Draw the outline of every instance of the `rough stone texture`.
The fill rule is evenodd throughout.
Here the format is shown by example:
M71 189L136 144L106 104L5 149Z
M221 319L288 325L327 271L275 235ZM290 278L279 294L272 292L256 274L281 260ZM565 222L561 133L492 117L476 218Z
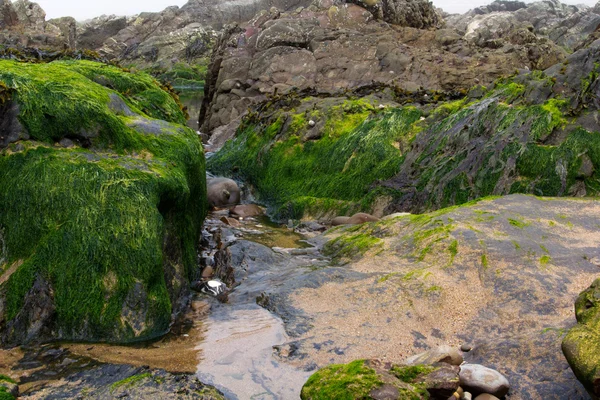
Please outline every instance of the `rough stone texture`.
M582 5L571 5L563 4L556 0L540 1L528 4L516 1L498 1L486 6L479 7L463 15L456 15L446 18L446 26L465 34L470 30L476 30L478 36L493 35L495 30L513 32L525 28L530 30L537 35L545 37L557 44L568 49L575 49L580 42L597 29L600 24L600 15L596 9Z
M200 118L203 132L208 133L218 128L231 133L251 104L265 100L270 95L305 90L329 96L381 84L412 91L422 88L433 90L453 90L466 89L478 83L488 85L500 75L512 73L517 68L546 68L562 60L566 53L550 41L526 30L526 39L518 38L508 43L508 47L488 46L486 41L470 41L454 30L432 31L384 24L376 20L369 11L354 4L347 4L324 9L307 9L291 13L261 13L248 24L225 30L214 47Z
M429 0L382 0L383 17L385 21L397 25L422 29L436 27L441 24L442 19L441 16Z

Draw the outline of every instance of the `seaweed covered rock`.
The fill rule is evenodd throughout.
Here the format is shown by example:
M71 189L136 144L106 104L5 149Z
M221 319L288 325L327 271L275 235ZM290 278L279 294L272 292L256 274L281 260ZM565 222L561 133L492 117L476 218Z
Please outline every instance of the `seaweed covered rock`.
M282 217L300 218L307 215L317 216L348 215L360 210L379 216L400 211L420 212L463 203L485 196L524 193L546 196L596 196L600 190L597 183L600 160L597 155L600 144L600 127L597 121L599 82L600 41L596 41L588 48L576 52L565 61L544 71L525 71L496 81L489 89L478 87L456 101L456 93L410 92L379 86L375 94L359 99L303 97L303 92L274 98L253 109L233 139L210 159L211 168L223 175L236 174L255 186L263 201L274 206Z
M176 97L164 90L148 75L128 72L116 67L89 61L58 61L37 64L0 61L0 302L0 343L7 345L56 339L123 342L152 338L167 332L173 314L182 309L188 290L188 280L196 275L197 244L207 207L203 150L195 133L184 126L186 119Z
M575 312L578 323L575 327L570 330L564 339L562 345L563 352L572 369L577 377L584 385L590 394L596 397L600 396L600 283L600 279L596 279L589 288L580 294L575 304Z
M302 400L335 399L441 399L448 399L459 388L458 367L444 364L404 366L378 360L358 360L348 364L340 365L331 365L320 370L311 376L302 389L301 396Z

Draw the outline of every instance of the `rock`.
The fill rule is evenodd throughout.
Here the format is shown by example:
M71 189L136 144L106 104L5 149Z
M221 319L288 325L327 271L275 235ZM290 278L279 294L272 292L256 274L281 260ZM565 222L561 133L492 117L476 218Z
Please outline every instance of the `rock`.
M499 398L493 395L489 394L480 394L474 399L477 400L500 400Z
M14 381L10 381L2 376L0 374L0 388L4 388L6 392L7 393L8 393L15 398L19 398L19 386ZM2 390L0 390L0 395L2 392Z
M396 399L448 399L458 388L458 367L448 365L434 366L424 365L412 366L396 365L378 360L359 360L348 364L326 367L318 371L310 377L302 389L301 396L303 400L326 398L355 398L381 400ZM374 379L364 380L365 376ZM374 382L383 382L382 386Z
M332 219L331 224L333 226L337 226L349 224L350 217L343 216L339 216Z
M432 364L438 363L440 362L458 366L463 362L463 358L459 351L455 348L450 346L445 345L427 351L423 353L410 357L403 362L407 365Z
M0 142L0 194L1 258L15 253L14 243L19 243L19 259L10 261L10 278L0 284L0 343L5 346L63 340L78 341L128 342L151 339L166 333L172 321L184 308L189 292L188 271L196 271L201 228L207 208L203 154L195 132L184 127L185 116L175 99L152 80L111 65L78 60L74 58L66 62L19 63L15 60L0 60L0 87L10 89L7 97L1 94L0 119L17 117L27 129L27 136L20 135L19 144ZM160 121L166 133L150 136L128 126L129 120L107 107L111 94L141 108L149 120ZM54 144L70 145L70 141L83 140L95 150L91 151L82 146L75 151ZM47 87L60 87L60 102L56 92L48 92ZM27 224L28 234L18 229L15 224ZM47 231L50 221L65 221ZM13 108L12 98L18 98L20 108ZM45 191L44 198L32 195ZM139 104L153 104L147 109ZM66 310L61 304L71 304ZM110 315L103 312L112 308Z
M348 219L347 224L351 224L353 225L360 224L368 222L374 222L379 221L379 218L378 218L366 213L357 213Z
M230 218L225 216L220 217L220 221L229 226L236 227L242 226L241 225L241 224L238 220L234 218Z
M422 29L426 29L436 27L441 23L442 19L432 3L427 0L382 0L383 18L386 22L397 25Z
M473 398L471 393L469 392L464 392L462 397L461 400L472 400L472 398Z
M255 204L244 204L242 205L238 205L234 207L229 210L230 215L244 218L257 216L264 215L264 209L259 206Z
M471 346L467 344L463 344L460 349L462 350L460 351L466 352L470 352L472 350L472 346Z
M207 194L208 202L211 207L227 207L233 205L238 204L240 200L241 192L239 187L236 182L231 179L221 177L217 178L209 178L207 181Z
M503 397L508 393L510 386L508 381L502 374L497 371L478 364L465 364L461 366L459 375L460 377L460 386L465 390L475 394L489 393L499 397Z
M577 377L583 384L588 392L594 396L600 396L600 365L597 361L597 355L600 350L600 279L596 279L589 288L582 292L575 302L575 313L578 324L569 331L562 342L562 350L571 368Z
M202 276L202 280L208 280L213 277L214 273L214 271L212 267L211 266L207 266L203 269L202 273L201 278Z

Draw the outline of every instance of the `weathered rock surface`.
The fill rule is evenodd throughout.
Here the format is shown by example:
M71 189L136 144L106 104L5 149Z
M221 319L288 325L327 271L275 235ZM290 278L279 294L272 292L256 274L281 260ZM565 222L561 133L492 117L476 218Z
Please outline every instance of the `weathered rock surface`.
M416 355L408 358L403 363L407 365L429 364L433 364L441 362L456 366L460 366L463 362L463 357L457 349L451 346L444 345Z
M381 23L366 9L353 4L346 4L326 9L310 8L288 13L260 14L248 24L226 30L215 46L207 80L207 88L200 120L204 133L232 123L237 126L240 117L246 113L249 105L266 100L268 96L302 90L329 96L362 89L362 96L374 85L385 85L411 91L423 88L430 90L453 90L466 89L479 83L486 85L501 75L511 73L518 68L544 69L564 59L566 53L551 41L527 31L527 39L513 40L509 49L471 41L451 30L430 31Z
M423 215L398 216L391 225L389 220L342 233L338 242L346 246L341 252L369 243L363 257L344 264L344 270L367 274L358 281L329 282L315 288L299 288L284 296L270 298L274 304L286 304L309 319L312 328L291 338L295 351L289 358L295 363L322 367L363 358L384 357L386 362L401 364L407 356L445 344L472 343L473 350L464 354L465 361L495 369L507 378L511 385L511 397L574 399L585 400L589 397L570 369L560 350L564 329L573 325L572 298L597 275L597 267L591 260L599 256L595 240L598 205L594 200L568 199L540 199L528 196L513 195ZM327 236L333 239L343 231L338 229ZM330 328L338 325L346 327L343 331Z

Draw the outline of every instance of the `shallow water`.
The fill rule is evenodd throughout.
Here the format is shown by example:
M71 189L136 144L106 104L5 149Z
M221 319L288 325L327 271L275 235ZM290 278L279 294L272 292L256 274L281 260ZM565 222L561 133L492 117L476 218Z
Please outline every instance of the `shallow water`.
M229 399L292 399L299 398L300 389L311 374L278 361L273 356L273 346L284 343L287 339L282 321L266 310L256 305L249 304L244 306L223 304L215 308L205 323L207 329L204 342L199 345L203 359L198 366L197 374L201 381L213 385L222 391Z
M188 121L188 126L198 132L199 128L198 120L201 106L204 95L204 90L181 90L179 94L180 100L184 106L186 106L190 117Z

